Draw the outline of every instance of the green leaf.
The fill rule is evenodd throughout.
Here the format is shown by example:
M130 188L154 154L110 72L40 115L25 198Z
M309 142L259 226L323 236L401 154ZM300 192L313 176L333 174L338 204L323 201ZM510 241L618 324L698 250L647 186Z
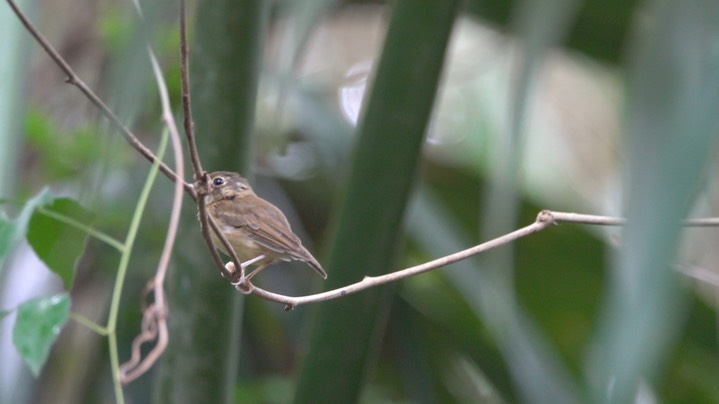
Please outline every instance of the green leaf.
M3 214L0 218L0 263L7 253L11 247L13 243L14 228L14 224L6 217Z
M0 310L0 320L2 320L5 316L9 315L12 311L13 310Z
M9 219L0 213L0 268L2 268L2 263L15 243L22 238L26 233L28 224L32 214L35 209L48 204L52 201L52 196L46 187L34 197L28 200L22 210L19 216L14 220Z
M41 369L47 359L50 349L69 317L70 303L70 298L65 292L51 297L29 300L18 307L16 320L13 332L13 342L17 350L26 362L35 376L38 376Z
M55 200L43 210L35 210L30 220L27 235L28 241L36 253L47 266L62 279L66 290L71 290L74 281L76 264L84 249L87 236L86 232L61 220L56 215L82 223L86 223L91 214L75 201L67 198L61 198Z

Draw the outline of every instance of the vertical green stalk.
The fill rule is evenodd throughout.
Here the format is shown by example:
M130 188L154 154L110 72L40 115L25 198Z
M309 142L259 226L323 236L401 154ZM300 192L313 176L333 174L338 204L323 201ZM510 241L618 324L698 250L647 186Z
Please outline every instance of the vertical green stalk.
M119 360L118 356L116 327L122 292L129 262L134 244L148 198L157 174L159 170L159 163L162 159L167 145L168 133L166 129L164 129L160 145L157 154L158 158L151 168L135 209L121 255L112 295L107 327L110 359L112 370L114 390L117 403L124 403L124 397L120 380Z
M12 199L15 192L15 181L22 178L18 166L19 148L22 144L22 136L21 129L24 115L24 87L27 80L29 51L31 47L27 46L30 40L29 36L25 34L23 27L18 23L15 15L3 3L3 9L0 13L0 55L0 80L3 84L0 93L0 198ZM27 401L32 396L30 378L27 372L2 372L9 375L6 381L8 386L15 386L9 391L0 391L0 402L9 402L13 401L22 402ZM6 284L7 275L4 269L4 260L0 259L0 284ZM28 6L29 1L17 0L18 5L25 10L34 8ZM0 343L4 346L7 339L0 337ZM7 361L0 367L9 368ZM0 288L0 299L3 293L5 288Z
M657 374L679 332L687 301L684 291L685 283L675 269L676 254L683 230L681 222L690 210L711 161L715 159L717 139L719 96L719 25L719 3L696 0L679 2L656 0L647 3L640 30L632 47L626 125L626 134L629 162L626 192L627 225L623 230L621 247L618 251L603 314L588 363L593 398L595 402L622 403L635 401L642 386Z
M333 288L356 281L367 275L376 275L391 271L401 232L403 217L415 179L420 155L440 78L450 34L461 2L456 0L423 2L400 0L393 3L392 17L367 106L358 130L358 143L355 150L348 184L340 204L336 230L331 238L334 242L327 265L329 277L325 287ZM297 403L322 402L357 402L366 378L372 371L389 309L388 288L378 288L320 305L311 335L308 354L301 368L295 399Z

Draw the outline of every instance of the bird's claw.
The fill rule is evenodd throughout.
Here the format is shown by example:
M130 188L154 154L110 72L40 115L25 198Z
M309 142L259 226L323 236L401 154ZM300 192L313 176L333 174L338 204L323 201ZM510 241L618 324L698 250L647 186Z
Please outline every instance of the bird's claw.
M233 261L230 261L225 264L225 269L230 273L231 277L230 279L235 279L237 278L235 274L236 270L236 267ZM245 277L245 271L246 265L243 263L240 264L241 269L240 274L240 279L244 279Z
M244 277L242 277L239 281L235 282L231 282L231 283L237 290L246 295L248 295L252 293L254 289L254 287L248 278Z
M251 265L266 258L266 255L261 255L241 263L240 264L241 270L239 274L239 279L236 281L232 281L238 278L236 272L236 267L234 262L230 261L225 264L225 268L231 275L231 279L230 281L233 286L243 294L251 294L255 288L250 281L250 280L256 273L266 267L266 264L260 266L248 275L245 275L245 269Z

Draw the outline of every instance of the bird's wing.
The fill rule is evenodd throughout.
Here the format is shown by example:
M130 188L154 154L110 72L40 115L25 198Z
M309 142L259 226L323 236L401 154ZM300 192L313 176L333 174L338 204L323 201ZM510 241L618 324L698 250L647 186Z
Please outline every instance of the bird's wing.
M217 209L216 213L224 224L232 226L241 231L257 244L272 251L276 252L284 258L305 261L326 280L327 275L321 265L302 244L300 239L293 232L284 214L275 206L264 200L256 206L251 207L241 204L234 205L232 209Z
M253 241L261 246L281 254L287 254L295 258L306 259L300 251L304 250L299 239L292 231L286 218L278 208L268 203L252 207L240 203L235 205L232 209L216 209L222 223L234 227L245 234Z

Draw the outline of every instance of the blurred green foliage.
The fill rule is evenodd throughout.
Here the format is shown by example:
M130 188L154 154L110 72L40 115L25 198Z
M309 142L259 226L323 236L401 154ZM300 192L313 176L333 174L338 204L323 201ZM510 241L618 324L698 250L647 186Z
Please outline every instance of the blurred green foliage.
M52 118L38 109L30 109L26 115L25 133L28 144L38 154L36 167L43 178L47 178L49 182L53 182L75 177L97 160L101 145L97 140L98 133L89 127L75 129L68 133L57 129L57 124L52 122Z

